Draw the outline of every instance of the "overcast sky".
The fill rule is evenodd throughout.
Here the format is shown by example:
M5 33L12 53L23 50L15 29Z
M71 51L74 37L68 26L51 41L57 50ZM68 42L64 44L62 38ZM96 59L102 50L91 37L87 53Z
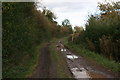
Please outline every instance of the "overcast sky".
M84 25L86 22L89 14L92 14L99 13L99 10L97 8L97 3L100 2L104 2L104 0L42 0L42 4L48 8L49 9L53 11L57 17L57 21L60 25L61 23L64 19L69 19L71 24L74 26L78 25L79 26L84 26ZM119 0L115 0L113 1L117 1Z

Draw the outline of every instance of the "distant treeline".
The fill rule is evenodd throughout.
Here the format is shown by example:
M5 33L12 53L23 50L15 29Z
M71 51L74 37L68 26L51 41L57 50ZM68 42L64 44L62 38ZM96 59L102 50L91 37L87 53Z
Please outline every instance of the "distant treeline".
M33 57L35 57L34 51L36 46L41 45L39 44L46 41L50 41L51 38L65 36L71 32L68 29L68 27L58 25L58 24L55 20L55 16L53 12L49 10L44 8L43 11L38 11L35 5L37 5L33 2L3 2L2 5L2 35L3 33L2 40L2 47L3 45L2 52L3 71L3 78L8 77L21 77L17 75L21 73L25 74L27 73L25 73L28 68L28 66L26 69L21 66L25 65L24 66L28 64L29 66L29 60L33 59Z
M76 31L74 34L74 38L73 43L78 44L83 44L83 46L87 46L84 48L90 49L88 50L94 51L105 56L106 57L110 59L116 60L117 62L119 61L120 63L120 6L119 2L113 2L111 3L100 3L99 2L98 7L101 12L101 13L97 15L93 15L89 16L88 23L87 21L85 30L81 29L80 30L77 26L76 29L75 27ZM70 40L72 36L68 39Z

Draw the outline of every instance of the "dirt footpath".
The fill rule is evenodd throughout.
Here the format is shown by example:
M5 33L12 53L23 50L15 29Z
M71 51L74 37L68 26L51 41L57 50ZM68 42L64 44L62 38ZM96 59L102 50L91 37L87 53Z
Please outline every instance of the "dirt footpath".
M41 54L40 55L39 62L38 60L39 63L37 67L33 73L32 77L30 78L50 78L50 70L51 60L50 56L49 45L51 44L48 44L40 50Z

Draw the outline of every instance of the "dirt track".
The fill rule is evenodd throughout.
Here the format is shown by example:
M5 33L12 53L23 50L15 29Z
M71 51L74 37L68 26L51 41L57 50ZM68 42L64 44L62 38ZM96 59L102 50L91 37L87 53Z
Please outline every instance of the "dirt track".
M62 55L61 53L61 56L59 52L58 52L56 47L55 48L56 43L52 43L48 44L44 45L46 46L42 46L44 47L40 49L40 54L38 64L36 68L34 70L32 74L31 78L66 78L70 77L71 79L72 76L69 70L66 61L65 63L65 59ZM49 49L51 49L51 45L54 46L54 49L52 49L57 51L56 53L54 53ZM58 56L59 58L60 59L57 58ZM60 63L61 62L63 63ZM66 75L63 75L64 74Z
M66 54L72 53L70 54L75 55L79 58L73 60L69 59L66 57L67 62L68 62L70 70L71 69L76 67L77 64L77 68L79 68L83 67L89 75L91 78L119 78L120 76L120 74L116 72L113 72L106 68L96 63L95 61L91 60L88 59L79 55L78 55L74 52L69 49L65 46L64 49L66 49L66 51L62 51L63 55L66 56L68 55Z
M50 78L50 69L51 61L50 57L49 44L48 44L40 50L41 52L40 58L39 59L39 63L37 67L32 76L32 78Z
M68 68L70 69L75 68L73 67L77 65L78 69L79 68L83 67L84 68L91 78L111 78L118 77L120 76L116 73L112 72L105 68L100 65L99 66L96 62L92 61L89 60L81 56L77 55L78 57L78 59L76 59L73 61L70 60L66 58L66 62L68 63L68 66L66 66L67 70ZM33 73L34 74L30 77L33 78L56 78L57 73L56 66L52 61L50 54L50 52L49 48L50 44L46 44L42 49L41 47L39 60L38 63L39 61L38 65ZM66 54L70 53L75 54L73 51L71 51L65 47L63 47L67 49L66 50L68 51L62 52L58 49L59 52L61 52L56 54L63 54L63 57L66 57ZM68 71L67 73L69 73Z

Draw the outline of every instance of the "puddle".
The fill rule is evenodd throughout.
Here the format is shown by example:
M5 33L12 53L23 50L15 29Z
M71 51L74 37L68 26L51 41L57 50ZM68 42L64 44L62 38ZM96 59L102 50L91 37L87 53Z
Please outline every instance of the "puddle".
M61 49L61 52L66 51L66 49Z
M73 54L69 52L65 53L68 55L72 55Z
M61 53L62 52L65 50L61 49Z
M85 69L83 68L78 69L80 68L72 68L71 70L73 74L75 77L76 78L90 78L87 73Z
M66 51L66 49L63 50Z
M69 59L73 59L71 60L76 59L79 57L75 55L67 55L65 56Z

